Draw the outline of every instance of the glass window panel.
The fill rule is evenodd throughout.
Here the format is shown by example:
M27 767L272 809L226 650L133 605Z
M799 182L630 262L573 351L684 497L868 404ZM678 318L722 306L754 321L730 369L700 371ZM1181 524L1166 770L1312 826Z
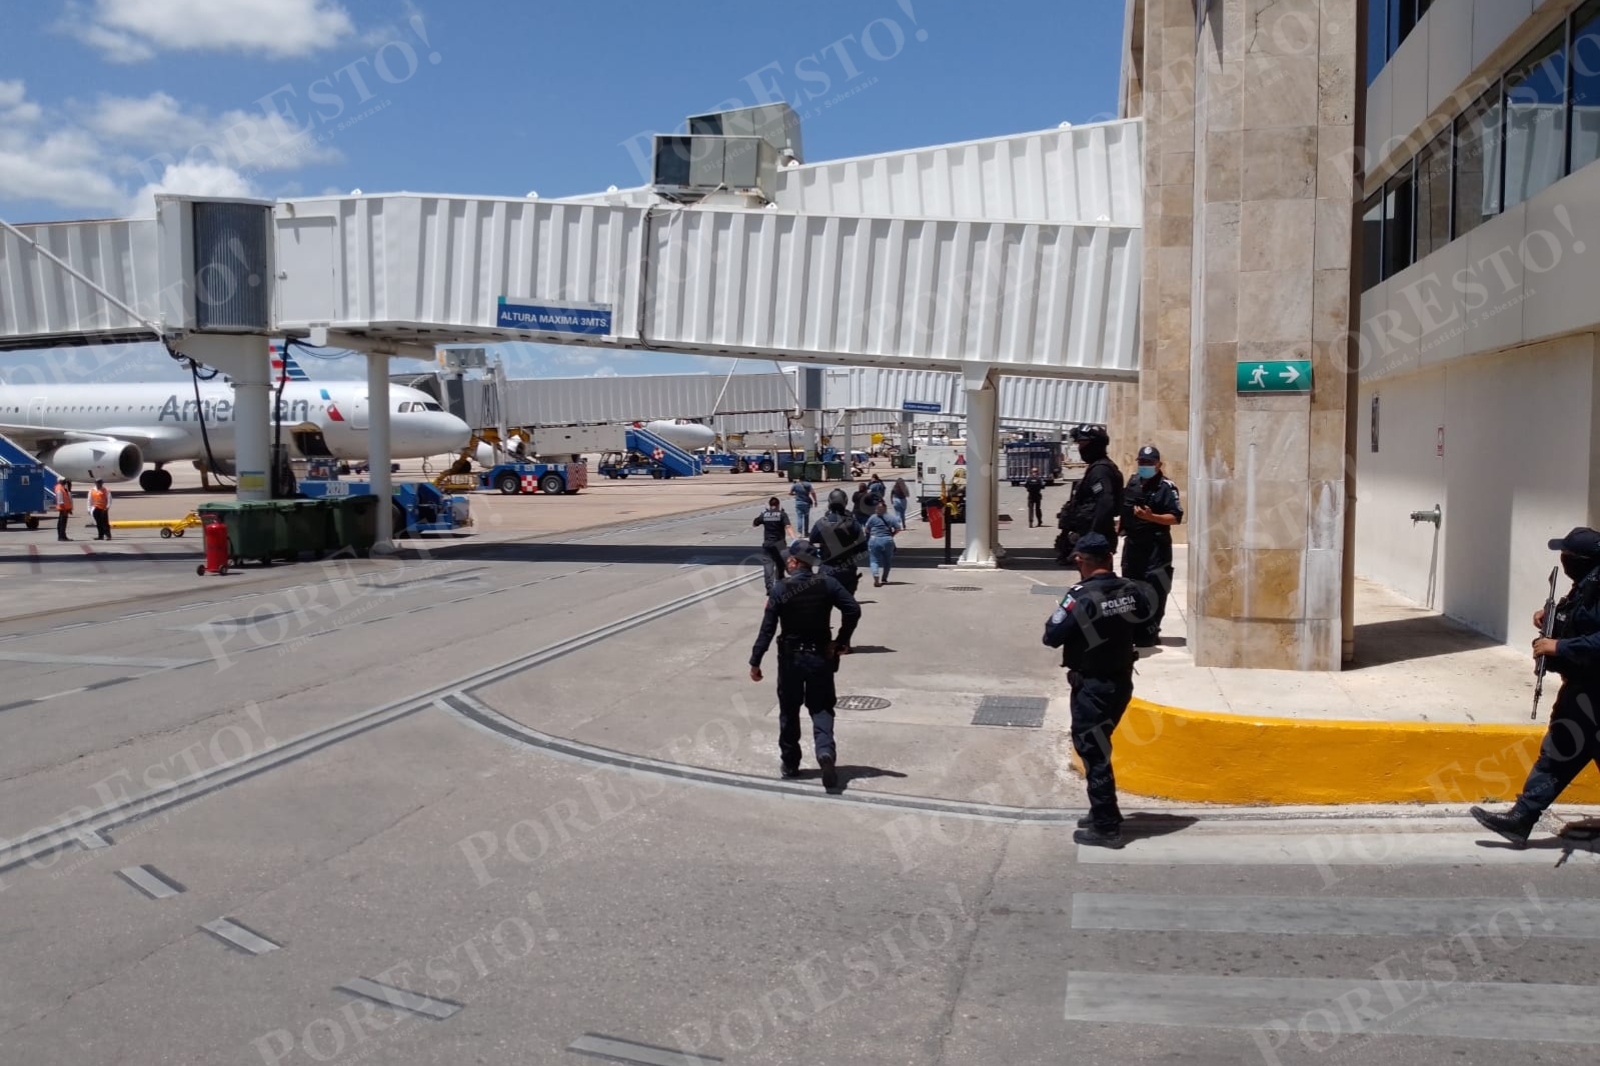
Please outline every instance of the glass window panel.
M1428 145L1418 159L1416 186L1416 257L1420 259L1444 247L1451 239L1451 207L1450 184L1451 140L1448 130Z
M1367 81L1369 85L1376 79L1386 63L1388 56L1386 45L1388 0L1365 0L1368 8L1367 37Z
M1500 212L1501 156L1501 107L1497 89L1474 103L1457 121L1455 131L1454 236L1460 238Z
M1506 159L1505 206L1523 202L1559 180L1564 174L1566 138L1566 75L1565 28L1550 35L1505 77L1506 117L1505 155Z
M1407 268L1414 260L1413 252L1414 190L1410 164L1385 186L1383 217L1384 221L1383 240L1384 256L1382 276L1386 279Z
M1362 248L1362 290L1372 289L1382 281L1383 242L1382 237L1383 197L1381 192L1373 195L1363 205L1361 234Z
M1592 0L1578 11L1574 19L1571 64L1571 172L1600 159L1600 0Z

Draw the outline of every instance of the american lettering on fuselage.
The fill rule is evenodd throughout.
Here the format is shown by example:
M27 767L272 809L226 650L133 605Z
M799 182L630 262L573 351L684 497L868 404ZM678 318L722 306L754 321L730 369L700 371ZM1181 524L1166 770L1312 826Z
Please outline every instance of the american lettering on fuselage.
M231 420L233 413L233 401L226 398L203 398L198 408L195 399L181 399L175 394L168 397L157 415L157 422L198 422L201 415L206 423L223 423ZM311 420L310 400L304 398L278 401L275 421L282 423L303 423Z

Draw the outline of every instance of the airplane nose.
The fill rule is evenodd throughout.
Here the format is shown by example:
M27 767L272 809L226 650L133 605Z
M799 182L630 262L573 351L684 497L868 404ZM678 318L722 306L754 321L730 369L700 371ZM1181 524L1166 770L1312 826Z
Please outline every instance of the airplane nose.
M436 454L458 451L466 447L471 437L471 430L465 421L447 412L433 415L427 428L429 439L437 450Z

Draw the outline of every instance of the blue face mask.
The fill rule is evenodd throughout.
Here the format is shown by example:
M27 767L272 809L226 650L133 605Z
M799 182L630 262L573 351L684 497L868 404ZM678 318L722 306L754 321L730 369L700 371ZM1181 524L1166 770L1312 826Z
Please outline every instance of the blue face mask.
M1141 465L1137 467L1140 478L1147 479L1155 477L1157 473L1157 467Z

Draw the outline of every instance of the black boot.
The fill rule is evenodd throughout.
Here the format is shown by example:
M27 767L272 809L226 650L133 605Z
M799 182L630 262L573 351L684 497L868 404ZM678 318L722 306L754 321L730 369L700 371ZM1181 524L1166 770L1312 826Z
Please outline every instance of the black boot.
M1469 811L1481 825L1499 835L1519 848L1524 847L1537 820L1527 821L1510 812L1503 814L1488 811L1480 807L1474 806Z
M1075 830L1073 840L1081 845L1105 847L1111 849L1119 849L1123 847L1124 842L1119 829L1104 830L1092 827Z
M821 777L824 789L831 792L838 787L838 776L835 764L835 756L819 756L818 761L821 771Z

